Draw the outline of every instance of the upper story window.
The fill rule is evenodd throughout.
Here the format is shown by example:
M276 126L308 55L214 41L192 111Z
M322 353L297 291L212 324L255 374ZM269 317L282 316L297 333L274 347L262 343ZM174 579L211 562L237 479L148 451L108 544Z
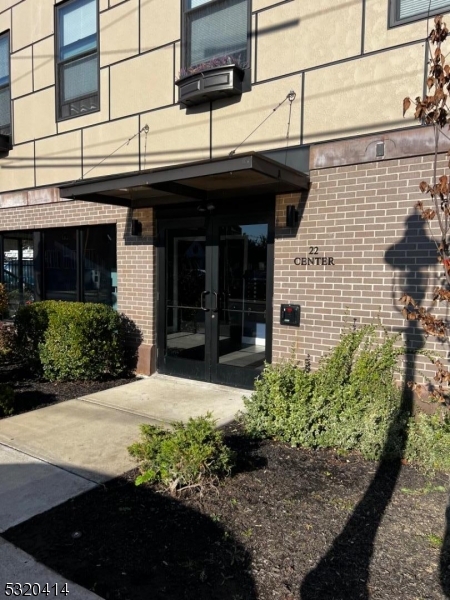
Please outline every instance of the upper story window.
M184 0L185 15L184 32L184 55L183 66L187 68L207 63L216 58L229 57L238 59L242 65L248 62L249 26L249 0Z
M11 134L11 117L10 84L10 51L9 32L0 36L0 134L9 135Z
M98 13L97 0L71 0L56 7L57 39L57 70L58 118L63 119L79 116L90 112L99 110L99 70L98 47Z
M427 18L427 16L432 16L446 11L450 9L450 0L390 0L390 26L399 25Z

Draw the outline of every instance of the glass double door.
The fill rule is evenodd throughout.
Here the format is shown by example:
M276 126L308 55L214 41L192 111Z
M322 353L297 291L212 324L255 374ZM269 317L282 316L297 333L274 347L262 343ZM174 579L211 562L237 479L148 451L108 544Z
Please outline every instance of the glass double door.
M272 245L270 241L269 222L267 218L217 217L208 215L204 218L185 220L181 222L172 221L162 225L161 230L159 296L158 371L169 374L241 387L252 387L255 378L261 371L266 360L270 360L271 336Z

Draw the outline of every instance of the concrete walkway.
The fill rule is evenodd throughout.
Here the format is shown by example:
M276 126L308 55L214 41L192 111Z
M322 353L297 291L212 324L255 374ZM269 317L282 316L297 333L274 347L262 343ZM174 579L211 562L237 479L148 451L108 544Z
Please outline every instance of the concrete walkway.
M248 395L249 391L158 375L135 382L6 419L0 420L0 533L19 523L24 521L135 467L136 463L127 453L127 446L139 438L139 423L150 423L168 426L175 421L182 421L211 412L219 427L233 420L237 412L243 409L243 395ZM0 594L4 593L5 582L39 583L38 574L53 578L54 583L61 580L22 552L0 539ZM91 600L98 597L80 588L70 598Z

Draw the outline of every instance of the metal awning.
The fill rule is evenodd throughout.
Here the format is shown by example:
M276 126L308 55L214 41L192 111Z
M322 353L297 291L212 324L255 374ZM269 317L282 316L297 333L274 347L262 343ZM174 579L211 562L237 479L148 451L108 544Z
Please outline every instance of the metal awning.
M258 153L250 153L236 156L148 170L118 175L94 178L60 186L61 197L130 207L135 208L190 201L209 201L266 194L276 194L298 192L309 188L309 177L303 173Z

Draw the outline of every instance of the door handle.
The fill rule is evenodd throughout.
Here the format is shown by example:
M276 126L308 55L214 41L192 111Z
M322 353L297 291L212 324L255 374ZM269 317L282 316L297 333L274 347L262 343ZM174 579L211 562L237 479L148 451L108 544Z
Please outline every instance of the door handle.
M218 294L217 292L213 292L213 294L215 298L215 305L213 309L214 311L218 311Z
M201 294L200 303L200 307L203 311L207 312L209 309L205 307L203 301L204 303L204 297L211 292L204 290Z

